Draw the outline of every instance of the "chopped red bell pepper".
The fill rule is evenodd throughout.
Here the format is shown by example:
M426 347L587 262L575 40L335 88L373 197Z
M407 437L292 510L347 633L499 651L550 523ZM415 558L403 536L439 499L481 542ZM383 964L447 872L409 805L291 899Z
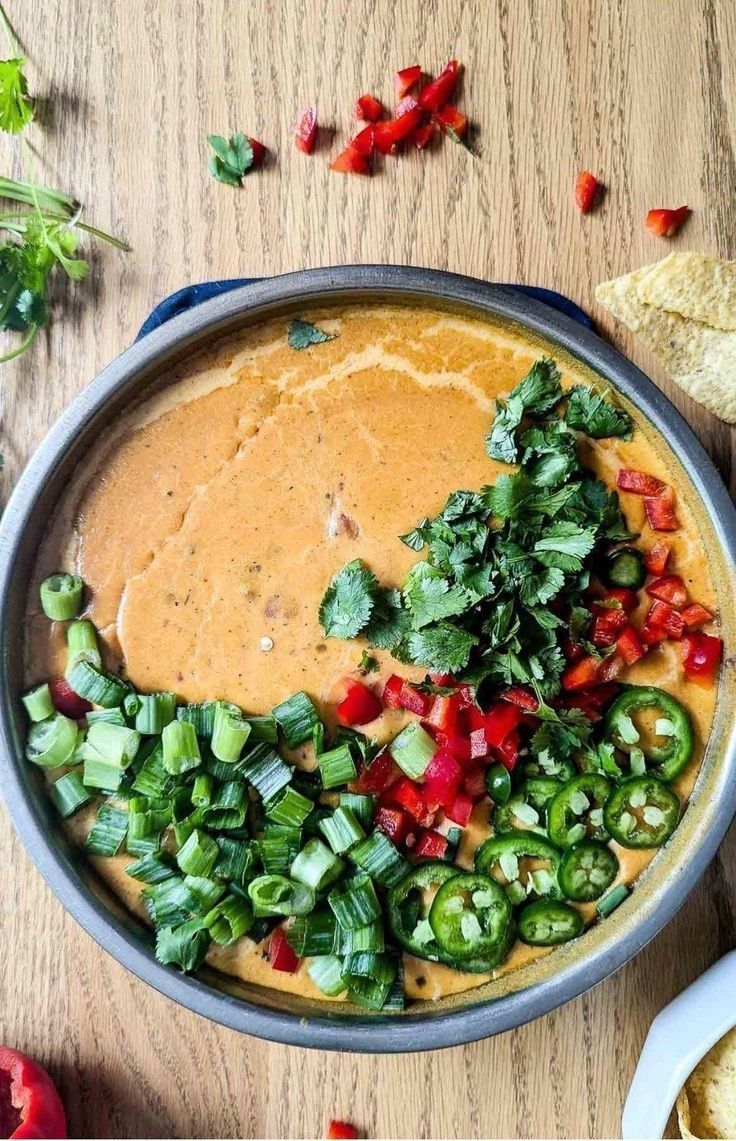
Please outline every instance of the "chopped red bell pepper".
M523 718L523 712L518 705L500 701L490 707L485 716L485 738L487 743L494 748L500 748L505 740L513 731L517 729Z
M417 128L410 137L408 141L420 150L426 149L432 141L436 132L436 126L434 122L430 120Z
M586 656L571 664L566 668L562 676L562 686L567 691L580 691L589 689L599 684L599 669L600 663L598 659L590 655Z
M435 113L435 120L439 125L443 133L447 134L451 132L459 139L464 139L468 131L468 119L458 108L450 104L448 104Z
M639 600L637 593L629 588L621 587L614 587L607 590L606 594L599 600L599 606L606 608L610 608L613 606L618 606L627 614L633 612L637 607Z
M462 827L466 827L472 814L473 806L473 801L470 797L463 793L459 793L451 807L446 810L446 816L455 823L459 824Z
M269 941L267 955L272 969L286 973L293 974L298 970L300 960L288 942L283 928L278 927L273 932Z
M620 633L616 641L616 649L623 659L626 665L631 665L645 655L646 649L636 629L632 625L627 624Z
M566 660L570 662L575 662L584 656L586 651L584 647L578 643L573 643L569 635L563 635L561 642L561 649Z
M350 145L368 160L373 153L374 147L374 126L370 123L353 138Z
M412 823L408 813L400 808L383 805L379 805L375 812L374 821L375 826L383 832L396 846L400 846L405 840Z
M401 99L395 106L393 110L392 118L396 120L401 118L405 114L418 108L418 100L413 96L409 95Z
M480 766L474 766L465 770L462 781L462 791L475 801L480 799L486 794L485 775L485 768Z
M649 497L657 497L662 495L669 486L659 479L648 474L637 470L623 468L618 471L616 482L618 489L629 492Z
M326 1135L326 1141L351 1141L358 1138L358 1133L354 1126L345 1122L336 1120L332 1120L329 1125Z
M92 704L74 691L64 677L58 677L49 681L49 688L53 704L56 710L68 717L77 720L85 716L92 708Z
M586 214L592 210L599 196L602 185L599 181L591 172L586 170L578 174L575 183L575 201L581 213Z
M508 735L501 745L494 751L501 763L512 773L518 760L520 747L520 737L518 732L514 731Z
M446 735L440 732L436 732L436 738L439 744L451 754L457 760L462 763L469 761L471 757L471 746L469 738L465 736L453 735Z
M416 715L421 718L425 718L428 714L433 705L434 699L431 694L423 693L408 682L404 682L402 688L399 698L399 706Z
M556 698L554 702L555 707L566 709L579 709L592 721L599 720L602 711L613 699L619 691L619 686L614 683L606 683L588 691L576 693Z
M451 59L448 63L442 73L425 87L420 94L419 99L420 106L427 111L435 113L445 106L450 100L455 90L459 76L459 68L457 60Z
M656 579L645 588L647 594L654 598L665 602L677 609L681 609L687 601L687 589L684 582L680 576L673 574L668 574Z
M598 673L598 684L605 684L613 681L620 676L623 669L623 663L617 654L611 654L600 662Z
M257 168L261 166L264 160L267 150L264 144L252 137L247 137L251 147L253 156L253 160L252 164L253 168Z
M330 164L330 169L337 172L344 173L353 173L363 175L370 175L370 165L369 161L355 145L349 144L346 148L335 157Z
M371 761L370 765L363 766L355 783L356 791L367 794L373 794L382 793L400 778L402 773L388 752L384 751L380 753Z
M462 703L465 708L469 708L476 705L474 687L467 683L458 686L458 694L461 699Z
M63 1104L54 1084L48 1074L35 1060L9 1047L0 1047L0 1137L19 1139L65 1139L67 1135L66 1117Z
M387 680L384 687L382 698L385 707L396 709L401 708L400 699L404 684L404 679L398 675L392 674Z
M435 800L430 801L429 795L425 796L422 786L406 777L402 777L397 784L391 786L382 796L382 803L385 801L404 809L418 823L424 827L430 827L433 822L439 804Z
M455 677L449 673L434 673L430 672L429 676L432 683L438 687L449 688L457 685Z
M406 68L396 71L394 77L394 87L396 100L398 101L402 99L412 87L419 83L422 74L420 65L413 65Z
M627 612L622 607L608 608L599 608L594 603L592 610L594 615L590 630L590 639L597 647L606 648L612 646L616 641L618 635L628 622Z
M486 715L482 709L474 703L465 708L464 713L466 721L467 727L470 731L481 730L485 731L486 721Z
M539 707L539 701L533 692L529 689L523 686L514 686L500 692L498 696L502 700L511 703L526 712L532 714L538 711Z
M399 118L380 122L376 124L374 138L376 149L382 154L387 155L396 153L400 144L418 127L422 120L423 114L421 108L417 107L404 114Z
M358 98L354 106L354 116L356 119L374 123L381 119L383 108L381 102L371 94L367 93Z
M491 747L487 741L485 727L472 730L470 734L470 760L481 760L486 758L490 755Z
M678 523L674 509L675 496L672 487L665 486L665 490L661 495L651 498L645 498L644 503L647 519L651 528L656 531L673 531L678 529Z
M436 695L431 707L424 719L425 724L433 729L450 736L459 735L462 727L462 712L461 699L456 695Z
M349 681L347 695L337 706L336 713L338 722L345 726L355 726L364 725L374 720L382 714L383 708L381 701L373 691L358 681Z
M298 117L295 135L296 147L305 154L311 154L314 148L317 136L317 109L314 104L301 110Z
M426 830L420 836L414 851L417 856L434 859L443 859L447 849L448 842L446 837L433 830Z
M645 555L645 565L650 574L660 576L664 574L671 551L670 544L665 540L658 540Z
M643 642L648 648L659 644L665 641L668 637L667 632L662 626L655 625L649 622L647 617L641 631L641 638Z
M685 674L689 679L708 683L712 683L718 672L723 652L723 642L721 638L708 635L699 631L694 631L685 635L682 640L681 651Z
M462 769L456 758L446 749L440 748L430 760L424 775L424 787L426 796L430 799L437 802L445 808L453 802L458 792L462 778Z
M699 603L692 603L683 609L681 614L687 630L707 623L713 620L713 614Z
M671 238L677 233L689 216L691 212L687 205L676 209L658 208L649 210L646 217L645 225L648 230L657 236Z
M684 631L685 624L681 614L668 603L657 599L653 604L646 618L646 626L658 628L664 631L668 638L680 640Z

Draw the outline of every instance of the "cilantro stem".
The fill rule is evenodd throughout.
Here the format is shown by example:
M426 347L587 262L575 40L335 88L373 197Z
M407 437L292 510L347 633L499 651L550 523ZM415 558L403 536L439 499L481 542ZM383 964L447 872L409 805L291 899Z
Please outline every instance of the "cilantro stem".
M27 333L16 349L0 357L0 364L5 363L21 355L30 345L34 339L39 329L40 325L34 324L29 329Z

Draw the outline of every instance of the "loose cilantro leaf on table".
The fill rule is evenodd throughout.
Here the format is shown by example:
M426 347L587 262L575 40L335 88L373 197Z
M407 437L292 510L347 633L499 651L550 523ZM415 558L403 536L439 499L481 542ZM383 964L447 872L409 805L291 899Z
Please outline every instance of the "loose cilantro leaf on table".
M19 57L0 61L0 130L17 135L33 119L34 113L33 101L29 98L27 81L23 71L26 59Z
M207 136L207 140L215 153L209 160L208 168L211 175L219 181L232 186L241 186L243 177L254 164L254 156L253 149L249 140L242 132L236 132L227 140L221 136L212 134Z
M565 419L569 427L595 438L620 437L630 440L633 430L633 423L629 414L623 409L617 408L591 387L577 386L567 392L569 399Z
M287 338L290 348L297 350L303 350L311 345L324 343L334 339L334 335L326 333L310 323L300 319L293 319L289 325Z

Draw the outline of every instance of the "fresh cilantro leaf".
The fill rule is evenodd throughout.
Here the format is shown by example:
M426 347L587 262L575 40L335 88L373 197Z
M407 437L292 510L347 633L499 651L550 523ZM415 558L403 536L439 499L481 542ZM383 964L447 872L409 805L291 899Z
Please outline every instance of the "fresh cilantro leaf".
M403 592L405 600L412 615L412 624L415 630L438 620L463 613L469 606L468 594L461 588L456 586L452 587L448 579L425 562L420 562L411 569L405 583Z
M565 418L569 427L597 439L612 437L620 437L630 440L633 430L633 423L631 417L624 409L615 407L593 388L585 386L576 386L568 391L569 400Z
M425 546L425 530L429 521L427 517L424 517L417 526L405 534L399 536L399 540L411 549L418 552Z
M456 673L467 666L472 649L478 642L478 638L465 629L448 622L440 622L412 633L407 638L407 652L411 660L435 672L445 672Z
M401 594L397 589L379 589L375 596L375 607L365 633L371 647L391 651L395 657L403 639L411 628L411 615L404 606Z
M570 640L573 645L578 645L582 640L588 628L591 618L591 612L585 607L578 605L571 606L569 625L569 632Z
M525 432L520 440L524 451L521 462L529 479L539 487L550 488L565 483L580 466L575 445L575 438L562 421L555 421L541 427L534 427Z
M487 510L481 493L464 490L459 490L450 494L439 518L448 523L466 521L470 519L485 518Z
M555 567L548 567L541 571L524 578L521 584L521 601L528 606L545 605L558 594L565 584L565 575L562 570Z
M486 439L486 448L490 457L508 463L515 463L518 458L516 433L525 415L537 418L550 411L562 397L559 369L551 358L541 358L532 367L529 372L513 389L507 402L497 401L498 411L490 432Z
M547 566L556 566L563 570L579 570L582 566L582 561L594 548L596 537L595 527L581 528L577 523L561 521L553 524L548 528L543 537L537 540L534 545L534 555Z
M33 101L29 98L26 78L22 70L25 64L25 59L20 57L0 61L0 130L17 135L33 119L34 113Z
M334 335L329 334L310 323L300 319L295 319L290 322L288 330L288 342L291 349L302 350L311 345L323 343L334 339Z
M376 595L379 588L378 583L373 573L358 560L352 560L334 577L323 598L319 610L319 618L326 636L347 639L355 638L367 625L375 606Z
M213 135L208 135L207 140L215 153L209 160L208 168L211 175L218 180L228 185L241 187L243 178L253 165L254 161L253 149L250 142L242 132L235 132L227 141L223 136Z

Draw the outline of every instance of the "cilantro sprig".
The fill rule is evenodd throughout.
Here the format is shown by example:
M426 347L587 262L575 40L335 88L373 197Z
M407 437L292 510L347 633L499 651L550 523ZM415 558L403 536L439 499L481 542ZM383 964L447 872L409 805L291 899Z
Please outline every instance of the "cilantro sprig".
M210 174L220 182L236 187L241 186L243 177L254 166L254 152L250 140L241 132L236 132L227 140L221 136L213 134L207 136L207 140L215 153L210 157L208 167Z

